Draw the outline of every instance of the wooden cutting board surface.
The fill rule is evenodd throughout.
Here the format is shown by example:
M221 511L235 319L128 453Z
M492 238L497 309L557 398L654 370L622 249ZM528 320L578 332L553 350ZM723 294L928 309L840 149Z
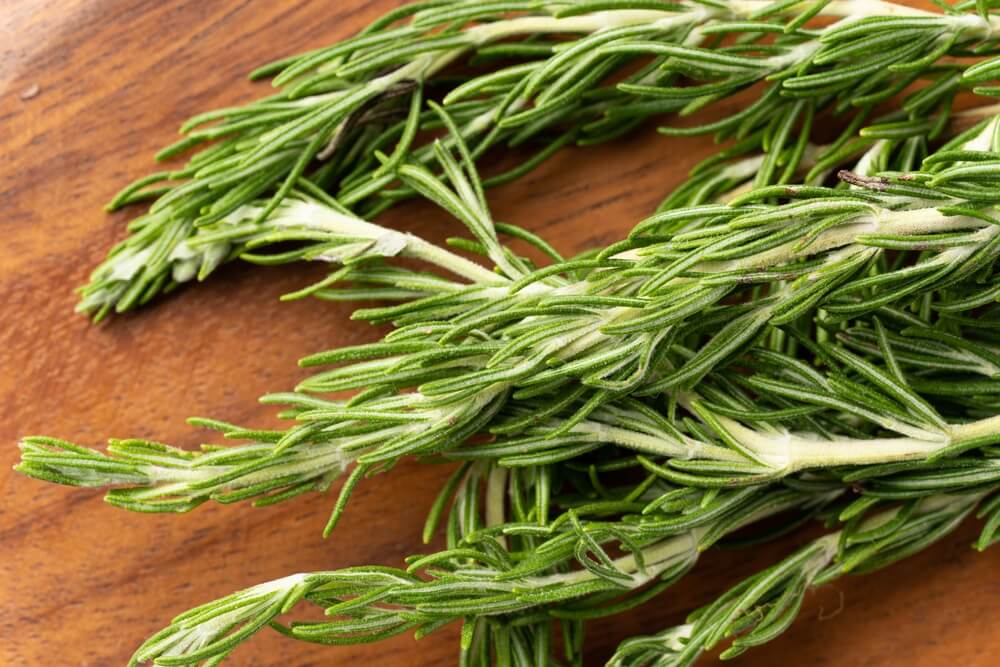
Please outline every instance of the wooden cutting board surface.
M152 152L175 139L177 125L195 112L254 99L268 84L248 84L243 75L261 62L344 38L395 4L385 0L296 1L6 0L0 16L0 313L0 665L122 665L137 645L182 610L252 584L296 572L370 563L399 565L405 555L430 549L419 542L424 513L448 470L409 463L361 485L341 526L328 541L319 536L334 497L314 494L267 509L207 505L185 516L140 516L104 505L98 492L43 484L13 474L19 436L44 433L96 446L108 437L142 437L193 448L211 435L184 425L186 416L206 415L263 428L275 424L272 410L255 402L260 393L291 388L303 375L294 362L308 352L377 339L379 330L349 320L350 306L307 301L281 305L277 297L319 276L315 267L260 268L232 265L201 286L180 291L148 308L97 327L73 313L74 289L118 238L134 210L107 216L100 207L128 180L153 168ZM979 555L968 548L976 529L971 523L925 553L882 573L839 581L810 596L799 621L778 640L739 659L742 665L995 665L1000 651L1000 549ZM605 147L565 151L522 180L490 193L496 216L538 231L565 253L617 240L712 147L708 139L674 140L649 130ZM596 623L588 639L590 662L600 665L624 636L661 630L746 575L778 559L806 538L799 535L751 552L708 553L686 581L632 614ZM451 665L456 657L457 627L417 642L405 635L371 646L337 648L298 643L267 630L233 655L234 665L352 665L363 659L394 665ZM385 222L439 240L456 230L442 213L423 203L408 203L383 218Z

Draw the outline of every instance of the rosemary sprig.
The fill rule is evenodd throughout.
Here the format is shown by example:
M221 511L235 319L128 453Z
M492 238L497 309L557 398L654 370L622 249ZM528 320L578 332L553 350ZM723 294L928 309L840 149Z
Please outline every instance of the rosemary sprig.
M866 571L889 564L942 538L998 487L971 481L948 496L930 490L887 511L889 503L870 496L831 506L843 492L838 484L803 478L802 489L700 491L683 487L630 493L626 503L607 490L605 500L571 509L544 526L514 521L487 526L471 532L444 552L410 558L407 570L374 566L296 575L257 586L184 613L138 649L132 661L182 665L221 659L267 624L296 639L334 645L367 642L412 630L420 637L457 620L463 621L462 664L535 664L504 655L534 653L513 630L549 634L552 621L580 621L620 611L649 600L692 569L701 550L749 523L795 508L805 519L821 510L832 511L847 523L841 531L824 537L781 564L752 578L694 617L691 625L650 638L638 638L624 643L612 664L648 664L651 656L667 661L660 653L684 651L663 664L686 664L733 629L744 630L749 620L757 629L736 641L732 654L773 637L792 623L805 590L850 571ZM275 619L303 600L325 608L329 621L276 624ZM980 541L981 549L996 539L1000 506L994 499L983 502L981 516L989 516ZM620 513L623 507L642 507L641 514L591 520L582 519L583 512ZM533 655L557 665L547 636ZM613 559L605 547L615 542L626 554ZM495 635L484 647L480 634ZM574 644L569 660L581 649Z
M489 179L487 185L515 177L568 141L591 143L617 136L655 113L691 113L764 79L771 83L757 102L725 119L682 132L715 132L719 138L738 137L746 146L763 147L768 154L757 173L756 184L790 181L805 150L815 114L822 108L861 107L860 116L922 76L933 84L908 98L905 117L886 130L898 137L938 133L947 121L951 100L961 82L961 67L937 64L944 56L992 49L994 18L965 2L950 13L936 14L875 0L851 3L822 2L803 8L798 3L755 1L720 3L697 0L655 5L639 0L616 3L511 1L486 4L462 0L411 4L389 13L355 38L263 68L258 75L273 75L282 92L251 105L201 114L184 125L189 136L159 154L165 158L206 142L217 142L195 154L183 169L156 173L129 186L111 203L112 208L153 197L151 211L131 222L132 235L116 247L83 289L79 309L98 318L143 304L165 288L206 275L235 254L229 244L192 245L199 228L221 220L262 196L268 197L256 214L263 221L292 191L316 186L337 191L337 199L368 217L415 191L412 182L390 190L397 167L407 162L427 165L435 158L432 144L414 144L419 135L439 127L439 115L421 109L440 81L456 134L469 144L473 160L502 142L516 146L555 128L559 137L512 172ZM456 86L440 72L458 62L509 55L525 61L479 75L460 75ZM653 60L615 84L604 83L608 77L652 55ZM833 25L806 30L804 23L818 15L839 18ZM935 108L943 111L931 126L926 119ZM728 35L739 38L734 46L719 45ZM397 109L406 119L394 120Z
M687 624L666 630L650 637L634 637L623 642L608 665L614 667L650 665L677 666L693 664L702 652L711 649L727 638L735 636L730 646L721 653L722 660L735 657L748 649L772 640L789 627L797 615L806 592L846 574L874 571L920 551L946 536L980 506L979 516L987 520L976 548L982 550L995 541L1000 517L1000 496L988 494L996 489L995 485L991 490L962 495L931 496L878 512L867 506L861 511L848 510L850 517L843 529L820 538L776 565L743 581L712 603L691 615Z
M692 417L672 418L635 399L620 399L597 409L568 429L557 416L539 419L550 406L533 400L507 406L499 417L473 403L466 432L470 434L493 419L494 442L448 450L446 457L528 470L583 456L612 444L640 453L635 462L651 474L671 483L704 488L726 488L761 485L804 469L873 464L861 469L847 468L833 474L849 485L865 479L870 491L897 497L906 492L909 477L892 477L896 472L919 473L922 481L914 488L947 491L973 477L983 482L1000 479L1000 460L987 454L957 462L953 457L967 451L984 451L1000 440L1000 425L993 404L974 405L974 389L965 400L975 407L955 406L949 426L918 391L909 390L900 398L898 387L914 384L912 373L924 367L895 354L879 319L873 321L888 362L880 368L832 344L819 348L833 366L821 373L791 356L770 350L757 350L745 359L753 375L710 374L699 386L698 394L690 393L679 400ZM120 486L105 496L112 505L145 512L184 512L210 499L223 503L254 499L256 505L272 504L308 491L323 491L356 460L362 461L343 488L327 533L332 528L356 482L380 468L364 459L388 437L420 439L427 435L425 423L363 408L339 416L355 421L311 441L301 441L276 452L285 433L249 431L218 422L198 421L233 438L252 439L252 444L190 452L147 441L112 441L107 455L50 438L25 438L19 471L43 480L82 486ZM939 361L940 375L925 376L934 393L957 395L970 390L963 358L949 365ZM965 351L937 340L935 350L943 358ZM305 408L324 418L331 404L316 399ZM977 412L993 415L969 421ZM859 322L852 330L865 331Z
M548 525L500 524L467 536L458 546L436 554L411 557L409 568L365 567L297 575L257 586L182 614L168 627L147 641L134 655L133 664L155 659L158 664L184 665L221 659L255 632L269 624L295 639L332 644L369 642L413 629L419 637L460 619L464 622L462 649L464 664L504 663L503 654L517 651L518 639L505 634L483 647L475 635L526 627L548 633L553 618L570 623L636 604L669 586L693 566L701 549L748 523L794 509L813 513L839 493L835 488L824 493L806 493L787 490L773 493L672 494L672 507L661 501L657 510L638 521L584 521L571 510ZM280 626L273 621L303 599L325 608L330 621ZM506 549L500 540L519 540L521 535L542 537L540 542L524 549ZM612 559L600 544L615 539L631 553ZM569 569L574 562L584 567ZM546 650L541 657L552 659Z

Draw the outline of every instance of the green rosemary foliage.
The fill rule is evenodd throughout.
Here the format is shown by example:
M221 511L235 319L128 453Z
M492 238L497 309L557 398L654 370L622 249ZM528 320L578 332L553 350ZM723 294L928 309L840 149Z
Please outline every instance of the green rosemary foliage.
M414 3L389 13L354 38L265 67L255 74L273 76L280 93L245 106L197 115L182 128L188 136L159 154L164 159L209 142L183 168L155 173L127 187L109 206L155 199L148 212L130 223L131 235L111 252L82 289L79 310L100 317L131 308L180 283L206 277L221 263L241 253L228 242L195 243L200 228L218 222L261 197L256 220L266 219L294 190L333 190L340 202L368 218L419 189L406 180L396 188L398 166L431 164L436 150L419 138L441 128L440 116L424 106L436 96L448 106L455 134L468 143L470 159L478 159L495 145L515 146L540 138L541 151L510 171L487 180L486 185L515 178L568 142L592 143L618 136L654 114L690 114L761 81L767 86L755 103L720 120L694 128L670 129L676 133L711 132L768 153L756 173L756 185L792 180L805 153L816 112L857 108L858 127L873 107L922 77L930 84L906 99L904 115L883 131L895 137L936 136L946 124L952 98L962 83L962 67L939 62L946 56L989 52L994 46L993 17L967 3L940 15L876 0L848 4L824 2L805 7L781 1L651 3L639 0L618 3L511 1L483 4L475 0ZM802 27L817 14L835 20L825 27ZM442 73L461 63L474 67L455 76ZM484 63L492 69L477 75L474 65Z
M412 630L419 637L461 620L461 665L581 664L585 621L643 604L691 570L701 552L743 528L782 514L786 530L820 514L844 526L738 586L673 630L623 643L611 664L685 665L734 634L727 658L777 636L793 622L806 590L848 573L880 568L937 541L977 508L985 523L977 548L1000 540L1000 286L996 271L1000 247L1000 119L987 118L926 154L950 132L954 96L963 86L994 95L998 19L987 2L963 2L934 13L885 2L501 0L429 0L394 10L354 38L262 68L280 91L248 106L204 113L184 125L185 138L159 154L163 159L199 147L183 169L152 174L123 190L110 207L153 200L82 291L81 310L97 317L128 309L237 257L264 265L306 260L338 265L328 277L286 298L385 299L399 303L357 311L355 318L397 326L382 342L311 355L303 366L329 366L290 392L263 397L294 423L268 432L205 419L191 420L247 444L187 451L143 440L112 440L106 454L48 437L24 438L19 471L50 482L109 489L108 502L138 512L186 512L208 500L266 505L328 487L350 469L324 533L330 534L360 479L391 469L405 455L457 465L428 514L424 539L443 531L445 550L409 558L407 569L371 566L296 575L259 585L183 614L140 647L131 663L216 665L265 625L300 640L331 644L368 642ZM493 222L484 191L521 175L564 145L610 140L653 116L686 117L755 86L749 104L700 125L662 127L664 135L710 133L731 144L697 168L689 180L619 243L568 260L524 228ZM413 194L434 201L473 236L453 243L486 259L480 263L368 220ZM476 165L491 148L529 143L541 149L508 172L480 179ZM501 235L524 239L553 261L540 267L503 246ZM325 609L325 622L279 622L302 601ZM832 140L813 130L821 113L846 127ZM450 277L392 266L395 257L418 259ZM877 117L876 106L902 95L901 109Z
M813 514L839 494L837 487L820 492L776 491L771 493L739 490L721 493L689 493L679 489L660 497L652 511L627 519L585 520L571 510L548 524L510 522L490 526L466 536L459 544L440 553L412 557L406 570L384 567L359 567L330 572L300 574L263 584L180 615L170 626L147 641L135 654L134 663L155 659L158 664L184 665L221 659L252 634L269 624L295 639L330 644L364 643L412 630L421 637L451 622L463 621L462 662L471 665L504 664L504 654L519 653L559 661L546 650L534 650L517 633L551 633L553 620L567 625L634 606L668 587L694 565L700 552L726 534L754 521L792 510ZM302 600L323 607L332 620L277 625L274 619ZM613 559L601 544L615 541L628 553ZM581 647L574 644L566 657L572 664ZM484 647L478 634L497 635ZM510 657L509 664L537 664ZM541 645L548 650L553 642L546 637Z
M446 458L503 466L530 478L539 468L567 461L599 460L609 444L636 452L629 463L668 483L705 489L759 486L804 469L833 467L832 477L878 497L901 498L931 490L946 492L973 479L985 484L1000 480L1000 460L990 450L1000 439L995 403L975 400L961 349L936 340L935 353L959 357L951 366L939 361L935 374L922 376L936 394L969 395L948 410L949 422L927 403L928 393L898 388L913 385L913 373L924 373L922 357L914 364L895 350L880 319L872 319L873 331L859 320L850 330L879 336L884 364L877 366L833 344L817 348L831 366L814 368L785 353L756 349L742 361L753 374L712 373L678 403L689 416L673 416L674 408L665 405L662 413L646 402L624 398L600 407L567 428L560 416L541 417L552 405L534 400L512 403L496 414L494 406L473 416L477 421L465 431L490 428L496 441L447 449ZM146 441L112 441L107 455L50 438L25 438L19 471L47 481L82 486L121 486L107 493L108 503L143 512L184 512L209 499L225 503L253 499L256 505L269 505L308 491L323 491L356 460L361 460L344 486L327 531L331 530L356 482L381 468L363 459L387 438L418 440L427 435L425 422L361 408L339 416L354 420L346 427L277 450L285 433L250 431L217 422L197 422L223 431L227 437L253 440L251 444L228 447L208 446L200 454ZM331 405L315 399L308 409L327 419ZM996 373L990 370L993 394L986 397L995 402ZM524 503L532 508L542 501L535 499ZM563 411L577 409L572 401ZM971 457L953 458L968 451ZM550 479L549 488L561 488Z
M556 463L614 444L643 452L642 466L673 482L699 486L759 485L807 468L932 460L992 445L1000 435L993 385L969 393L968 362L978 359L979 374L994 379L996 356L989 344L954 334L955 321L938 322L937 312L965 319L995 293L994 261L1000 249L999 227L989 213L995 190L996 120L974 127L925 161L926 171L870 176L843 175L848 187L788 186L755 189L726 205L710 204L662 212L638 225L631 239L587 260L563 262L537 271L501 248L471 162L460 165L437 143L437 157L451 185L414 166L403 177L465 223L500 272L489 274L492 284L461 285L438 279L439 294L358 315L400 325L382 342L314 355L305 364L350 363L306 379L295 393L267 396L299 423L283 431L263 433L216 422L202 422L253 444L198 455L133 440L111 445L110 457L57 441L27 438L20 471L42 479L89 486L124 485L108 495L115 504L145 511L182 511L208 499L270 501L312 489L323 489L352 462L358 463L337 510L361 476L384 470L406 455L496 459L512 467ZM313 222L307 253L332 255L356 272L366 271L364 260L408 251L475 278L474 264L430 251L431 246L298 197L285 201L268 227L294 227L296 219ZM932 375L893 351L916 326L948 360ZM881 360L865 359L838 342L838 329L872 332ZM490 429L495 443L458 449L470 436ZM923 390L964 398L933 407ZM316 394L360 390L351 400L328 400ZM802 351L815 356L820 370L798 360ZM664 389L670 392L664 412L654 402ZM753 369L752 376L720 371L736 366ZM994 475L997 469L988 460L977 474ZM900 330L893 342L881 319Z
M648 664L650 655L684 650L665 664L685 664L733 630L746 630L746 621L755 621L753 632L738 639L731 654L776 636L792 622L804 591L847 572L862 572L886 565L923 548L947 534L982 501L981 516L989 517L979 546L996 539L1000 506L994 499L983 501L998 485L970 481L944 496L931 489L887 511L891 501L870 497L835 502L844 493L839 481L805 476L790 488L702 490L654 482L638 493L603 487L601 500L576 505L547 523L517 521L487 522L435 554L410 557L407 570L372 566L296 575L257 586L182 614L135 652L134 663L155 659L158 664L184 665L224 658L240 643L268 624L293 638L331 645L367 642L412 630L418 638L450 623L463 621L462 664L502 664L506 653L521 653L509 664L534 664L527 657L561 663L550 653L552 622L577 622L619 612L652 599L695 566L699 553L744 526L792 510L804 521L822 511L847 523L839 533L828 535L777 566L750 579L693 618L691 625L650 638L629 639L616 656L614 664ZM278 624L275 619L303 600L324 608L331 621ZM532 643L509 632L534 634L543 649L531 651ZM494 636L485 646L473 638L476 632ZM582 647L575 642L566 658L571 663ZM625 554L612 558L609 547L614 545ZM470 513L490 515L490 507ZM486 490L487 503L496 495Z
M982 549L995 540L1000 520L1000 496L980 491L964 495L943 495L926 497L886 510L876 505L846 512L850 517L842 530L822 537L776 565L746 579L713 602L690 616L687 623L652 636L631 638L623 642L608 665L614 667L653 665L677 667L693 664L703 651L711 649L730 637L736 637L721 655L721 659L736 657L748 649L772 640L789 627L797 615L806 592L849 573L864 573L879 569L922 550L949 534L979 506L979 515L987 520L978 547Z

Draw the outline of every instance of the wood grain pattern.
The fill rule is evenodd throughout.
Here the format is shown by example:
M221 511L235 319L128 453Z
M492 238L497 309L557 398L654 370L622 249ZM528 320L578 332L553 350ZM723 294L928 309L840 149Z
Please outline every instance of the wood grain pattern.
M49 486L12 474L18 436L45 433L96 445L108 436L149 437L191 448L207 435L184 425L183 418L196 413L264 427L275 423L271 410L255 403L259 393L290 388L301 375L294 360L325 347L375 340L379 331L348 320L349 307L315 302L278 303L277 296L317 276L310 266L267 269L231 265L203 286L183 291L147 309L96 328L72 312L73 291L118 237L131 211L107 217L100 208L124 182L150 168L152 151L172 140L178 123L197 111L251 99L263 91L242 78L252 67L276 56L315 47L348 35L395 3L379 0L303 1L6 0L0 13L0 305L0 410L0 665L122 665L139 642L184 609L250 584L300 571L368 563L398 564L403 556L425 549L418 540L424 513L447 470L409 464L361 486L342 525L329 541L319 537L333 497L314 494L268 509L207 506L185 516L143 516L106 506L96 492ZM844 580L810 597L799 621L783 638L739 660L750 665L996 665L1000 648L1000 549L980 556L969 549L972 525L920 556L878 575ZM712 147L708 140L674 140L648 132L609 146L564 152L525 179L492 193L496 215L542 233L564 252L615 240ZM710 553L690 578L642 610L598 624L590 636L590 657L598 665L625 635L658 630L805 539L800 535L751 553ZM330 648L297 643L265 631L231 659L234 665L349 665L366 658L381 664L448 665L454 662L457 629L449 628L416 644L408 635L367 647ZM440 213L416 202L391 213L386 221L439 240L450 232Z

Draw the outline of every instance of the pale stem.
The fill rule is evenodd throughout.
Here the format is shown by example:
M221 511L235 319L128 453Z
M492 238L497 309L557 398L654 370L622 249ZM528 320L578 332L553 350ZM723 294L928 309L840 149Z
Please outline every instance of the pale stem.
M710 529L710 525L696 527L648 546L641 550L646 572L641 574L634 554L628 554L613 560L615 569L632 575L634 588L641 586L684 559L696 559L699 553L698 544L700 540ZM596 579L596 575L585 569L570 572L526 578L518 581L533 587L542 587L551 585L579 583ZM731 527L732 532L763 519L780 513L802 504L802 498L791 498L785 502L765 507L745 516L736 524ZM831 499L842 492L837 491L830 494Z
M626 10L604 11L578 16L559 18L543 16L527 16L475 26L466 31L473 43L477 45L522 34L557 33L593 33L613 28L634 25L655 25L665 30L684 23L701 22L715 13L704 7L693 7L691 11L680 14L673 12L653 10Z
M745 458L737 452L728 448L701 442L690 438L683 442L612 426L598 422L583 422L574 429L590 433L602 441L646 453L676 459L708 459L732 462L745 462Z
M425 261L465 278L474 283L502 283L508 280L485 267L412 234L392 230L340 212L326 206L308 201L294 200L283 204L268 222L278 227L293 228L299 227L317 229L345 235L369 239L375 243L374 250L379 254L389 257L400 254ZM244 211L238 211L232 215L239 220ZM336 260L333 255L328 259Z
M789 473L804 469L824 467L874 464L922 460L946 448L992 435L1000 435L1000 415L966 424L948 426L947 432L940 434L927 431L927 439L914 437L858 439L852 438L837 438L830 440L819 440L789 433L779 434L763 434L726 417L716 416L721 425L738 441L773 466Z
M489 474L487 481L485 515L486 527L492 527L502 525L505 521L505 502L507 481L509 469L495 464ZM497 538L502 547L507 548L506 538L500 534Z

